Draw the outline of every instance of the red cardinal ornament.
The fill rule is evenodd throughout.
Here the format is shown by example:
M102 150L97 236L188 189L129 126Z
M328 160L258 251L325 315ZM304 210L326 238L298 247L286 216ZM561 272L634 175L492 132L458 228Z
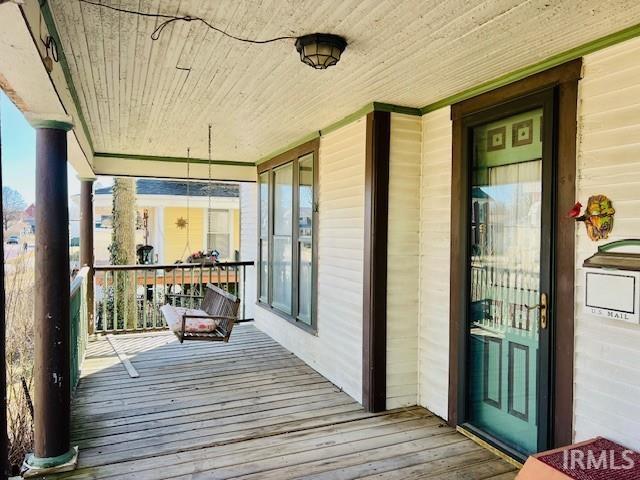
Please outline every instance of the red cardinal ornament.
M581 214L582 205L580 202L576 202L576 203L568 213L567 216L571 218L576 218L574 219L579 220L580 212Z

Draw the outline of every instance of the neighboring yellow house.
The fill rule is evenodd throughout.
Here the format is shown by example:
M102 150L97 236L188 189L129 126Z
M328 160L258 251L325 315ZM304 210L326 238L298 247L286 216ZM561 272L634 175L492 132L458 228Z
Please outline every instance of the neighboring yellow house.
M240 228L239 189L238 184L215 182L190 182L187 190L187 181L172 181L149 179L137 179L136 184L137 189L136 204L137 215L136 226L136 245L149 245L153 247L153 263L173 263L180 260L184 262L191 253L201 250L218 250L223 260L234 260L236 251L240 250ZM96 189L94 197L94 216L95 220L94 241L95 263L101 265L109 263L108 246L111 240L112 227L112 186Z

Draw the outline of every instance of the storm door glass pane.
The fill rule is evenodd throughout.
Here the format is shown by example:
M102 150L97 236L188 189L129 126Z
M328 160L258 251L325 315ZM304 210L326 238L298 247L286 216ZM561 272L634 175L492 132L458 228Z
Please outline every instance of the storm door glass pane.
M268 302L268 230L269 220L268 216L269 208L269 172L259 175L259 226L260 224L259 254L260 282L259 289L259 299L263 302Z
M538 304L540 295L541 212L542 193L542 109L528 112L473 128L472 173L470 244L469 352L467 356L468 384L468 423L503 442L510 447L525 454L537 451L537 380L539 337L539 310L526 308Z
M274 171L274 207L272 281L272 306L286 313L291 314L292 270L292 237L293 205L293 164L288 164Z
M299 197L298 228L298 256L299 260L298 273L298 319L307 324L311 324L312 280L312 245L313 223L313 155L311 154L299 159Z

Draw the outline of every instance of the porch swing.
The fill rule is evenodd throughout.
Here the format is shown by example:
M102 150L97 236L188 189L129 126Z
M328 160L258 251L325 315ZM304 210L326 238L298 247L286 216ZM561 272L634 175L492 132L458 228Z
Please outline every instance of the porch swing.
M217 341L228 342L234 325L237 320L240 302L236 296L208 282L203 296L195 298L201 298L200 308L188 308L173 306L169 300L170 296L176 298L178 294L166 294L166 303L160 309L170 329L177 337L181 344L186 340ZM186 222L187 238L181 259L185 257L185 252L191 252L189 241L190 208L190 152L188 148L187 153L187 217ZM209 124L208 149L208 213L211 209L211 126Z

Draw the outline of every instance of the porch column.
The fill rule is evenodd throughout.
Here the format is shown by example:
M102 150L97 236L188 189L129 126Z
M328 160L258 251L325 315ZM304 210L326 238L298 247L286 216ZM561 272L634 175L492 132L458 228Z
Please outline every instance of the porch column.
M93 179L81 179L80 218L80 263L82 267L89 266L89 272L87 280L87 288L88 332L90 336L94 333L94 230L93 199Z
M363 303L363 405L367 411L376 412L386 410L387 340L387 267L388 237L389 165L390 139L390 112L373 111L367 115L366 134L364 240L364 280Z
M27 117L31 124L36 130L36 213L34 323L35 343L34 394L34 453L28 457L27 462L34 470L44 470L74 461L75 453L70 444L70 284L67 164L67 131L73 127L70 117L34 116Z

